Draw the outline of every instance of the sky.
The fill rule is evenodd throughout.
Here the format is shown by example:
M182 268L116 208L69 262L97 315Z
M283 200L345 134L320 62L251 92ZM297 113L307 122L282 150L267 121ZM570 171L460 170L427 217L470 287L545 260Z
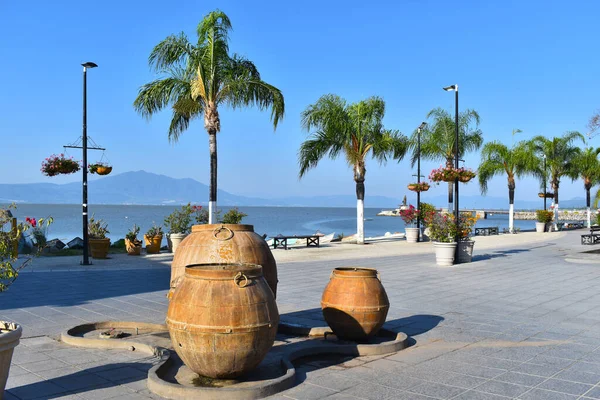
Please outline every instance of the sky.
M15 2L0 0L0 74L3 83L0 92L0 183L66 183L80 180L80 174L49 178L39 173L42 160L82 136L82 62L93 61L100 67L88 71L88 136L108 150L104 155L114 166L113 173L142 170L178 178L192 178L207 184L209 177L208 138L201 119L194 121L177 143L168 143L169 109L146 121L131 107L140 86L159 77L149 69L147 59L153 47L167 36L184 31L193 42L197 23L209 12L219 7L231 18L230 50L254 61L264 80L283 90L286 106L285 119L274 132L269 111L220 109L221 131L218 135L218 188L240 195L268 198L273 197L355 194L353 175L344 158L322 161L300 181L298 175L297 150L308 134L301 129L300 113L322 95L333 92L352 103L376 94L386 101L385 127L410 135L432 108L443 107L453 114L454 94L442 91L442 87L458 83L460 91L459 109L471 108L479 112L485 141L497 140L510 145L512 129L522 129L518 141L538 135L553 137L574 129L587 134L587 121L600 106L600 83L598 79L597 24L600 1L471 1L419 0L381 1L257 1L181 1L173 3L151 0L84 2L67 0ZM374 160L367 161L366 206L370 194L399 198L410 193L406 188L416 172L407 159L380 165ZM516 200L536 198L540 183L530 178L517 181ZM561 199L584 196L583 184L565 179L561 184ZM498 177L490 182L488 196L507 197L506 177ZM461 186L461 195L477 195L481 192L476 182ZM465 156L465 166L476 169L480 161L479 152ZM440 162L422 162L423 176ZM422 196L443 194L447 190L443 184ZM90 151L89 161L99 160L103 153ZM81 160L81 151L69 149L69 154ZM589 141L589 145L600 146L600 138Z

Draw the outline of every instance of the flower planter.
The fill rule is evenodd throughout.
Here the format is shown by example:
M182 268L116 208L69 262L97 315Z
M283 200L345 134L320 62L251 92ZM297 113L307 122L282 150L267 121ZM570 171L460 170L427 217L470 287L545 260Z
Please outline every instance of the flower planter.
M412 185L408 185L407 188L412 191L416 191L417 189L417 185L411 184Z
M547 223L541 222L536 222L536 231L537 233L541 233L545 232L546 224Z
M457 263L468 263L472 261L473 250L475 242L471 240L467 240L463 241L458 241L458 256Z
M2 398L8 377L14 348L19 344L19 340L22 334L22 329L20 325L10 322L0 321L0 399Z
M113 168L114 167L104 166L98 166L97 169L96 173L99 175L107 175L111 173Z
M171 233L168 237L171 243L171 249L172 253L175 253L177 249L180 244L187 236L187 234L183 233Z
M422 229L422 240L423 242L427 242L431 240L430 239L431 229L428 227L424 228L420 228Z
M456 177L445 177L441 179L443 180L441 181L448 182L454 182L456 179Z
M89 238L89 249L92 257L96 259L106 259L110 246L110 239L106 238L102 239L95 239Z
M407 227L405 229L406 241L409 243L414 243L418 242L419 232L419 228Z
M158 254L160 251L161 244L163 235L160 235L149 237L146 235L144 235L144 239L146 247L146 250L147 254Z
M141 254L142 246L142 242L138 240L135 243L130 241L129 239L125 239L126 250L128 255L139 255Z
M463 183L465 183L469 182L472 178L471 176L459 176L459 181Z
M436 264L439 266L452 266L454 263L455 252L457 244L456 242L452 243L434 242L434 246L436 257Z

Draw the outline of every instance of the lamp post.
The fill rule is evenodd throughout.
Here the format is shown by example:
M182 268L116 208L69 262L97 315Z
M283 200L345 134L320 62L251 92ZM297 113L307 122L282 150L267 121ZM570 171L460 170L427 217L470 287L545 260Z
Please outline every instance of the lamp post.
M417 183L420 184L420 180L421 176L420 166L421 138L421 133L422 129L424 129L427 124L426 122L422 122L420 126L417 129L418 136L417 159ZM418 231L417 242L420 242L421 238L421 229L420 196L420 190L417 190L417 209L419 213L417 217L417 227Z
M454 147L455 159L455 168L458 169L459 167L459 122L458 99L458 86L459 85L455 84L450 86L442 88L446 91L455 91L455 143ZM458 177L455 180L455 192L454 211L455 219L457 226L459 223L459 182ZM456 240L457 244L455 256L455 263L457 262L458 256L458 238L459 240L458 229L457 234Z
M544 178L544 209L546 212L547 208L546 192L547 190L547 178L546 174L547 174L546 160L546 156L547 155L543 154L544 166L544 170L543 174Z
M88 214L88 197L87 172L88 174L87 165L87 68L96 68L97 64L90 62L82 63L83 69L83 128L82 137L83 159L83 166L82 170L83 174L83 195L82 208L83 230L83 259L80 265L91 265L89 258Z

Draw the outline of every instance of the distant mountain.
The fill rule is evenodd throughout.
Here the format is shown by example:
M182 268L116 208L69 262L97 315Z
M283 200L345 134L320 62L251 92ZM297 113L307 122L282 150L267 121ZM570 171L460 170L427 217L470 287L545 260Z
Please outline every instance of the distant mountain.
M89 202L93 204L134 204L145 205L186 204L191 201L206 204L208 197L208 186L193 179L178 179L142 171L136 171L113 175L91 181L89 187ZM28 184L0 184L0 203L11 203L79 204L81 200L81 182L65 184L50 184L46 183ZM356 199L355 195L344 195L299 197L301 196L268 199L240 196L219 189L218 194L218 204L222 206L288 206L311 207L356 207ZM507 209L507 199L503 197L460 196L460 208ZM401 203L401 199L382 196L366 196L365 206L371 208L394 209ZM439 207L447 206L446 194L433 197L424 196L423 200ZM561 208L583 207L586 203L583 197L570 200L562 200ZM517 209L535 209L540 207L541 201L517 201L515 203Z

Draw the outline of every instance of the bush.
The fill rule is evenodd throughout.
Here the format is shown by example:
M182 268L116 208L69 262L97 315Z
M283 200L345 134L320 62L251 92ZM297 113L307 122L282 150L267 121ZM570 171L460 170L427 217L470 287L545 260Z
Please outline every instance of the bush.
M164 219L164 224L167 229L168 233L183 234L189 233L191 229L192 219L192 214L196 211L189 202L187 205L181 207L181 209L176 209Z
M399 212L400 216L406 225L413 225L416 221L419 214L419 211L412 205L410 205L408 209L404 209Z
M553 212L548 210L538 210L537 209L536 214L537 221L543 223L547 223L552 222L553 218Z
M427 227L427 220L432 218L432 217L436 212L437 208L433 205L428 203L424 203L422 202L418 211L419 213L419 217L425 224Z
M432 241L446 243L452 243L456 241L458 230L453 214L443 214L435 213L429 220L429 224L430 232L429 236Z
M238 210L238 208L233 208L223 215L223 217L221 221L220 222L224 224L240 224L243 218L247 216L248 215Z

